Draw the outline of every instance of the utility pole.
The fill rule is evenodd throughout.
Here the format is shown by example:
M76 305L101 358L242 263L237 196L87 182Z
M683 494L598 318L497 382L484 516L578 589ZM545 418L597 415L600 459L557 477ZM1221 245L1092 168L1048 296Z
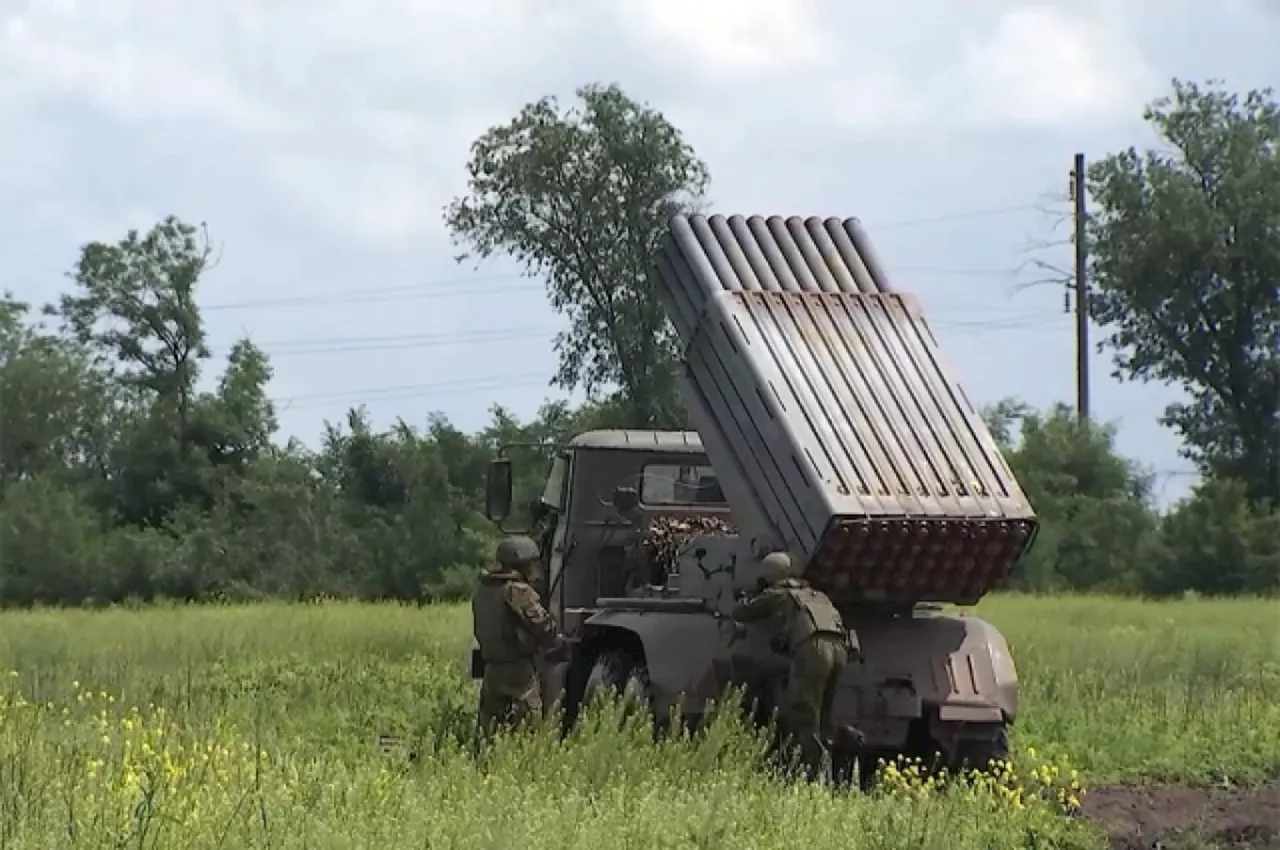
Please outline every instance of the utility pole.
M1077 412L1080 424L1087 424L1090 418L1089 402L1090 398L1089 376L1087 259L1086 230L1086 191L1085 158L1083 153L1076 153L1074 159L1072 175L1071 194L1074 205L1075 286L1076 339L1077 355L1076 371L1077 385Z

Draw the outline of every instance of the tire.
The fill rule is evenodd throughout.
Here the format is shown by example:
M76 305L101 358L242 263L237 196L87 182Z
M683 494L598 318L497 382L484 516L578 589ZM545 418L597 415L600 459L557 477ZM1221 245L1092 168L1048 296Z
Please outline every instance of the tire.
M872 750L852 756L842 757L838 775L845 783L852 784L854 769L856 769L859 790L865 793L872 791L877 780L880 768L880 761L892 762L900 753L887 750Z
M884 759L887 763L900 756L910 759L920 759L925 776L958 778L973 771L988 772L993 761L1007 761L1010 755L1008 722L968 724L967 734L959 738L952 747L944 747L929 735L927 722L922 718L912 723L904 748L899 751L878 751L861 754L857 759L863 790L870 790L877 772L876 759Z
M947 765L949 770L959 773L976 770L984 772L989 770L993 761L1007 761L1011 755L1008 723L974 725L981 728L981 734L963 738L958 741L953 752L948 754Z
M604 650L595 656L583 689L580 709L591 705L597 695L607 691L630 702L626 714L630 714L636 709L648 711L650 706L650 685L647 666L627 652L620 650Z

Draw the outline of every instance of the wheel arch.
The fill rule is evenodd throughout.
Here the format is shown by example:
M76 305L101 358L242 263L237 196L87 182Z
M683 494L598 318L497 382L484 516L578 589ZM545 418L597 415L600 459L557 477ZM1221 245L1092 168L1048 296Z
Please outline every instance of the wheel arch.
M644 641L639 633L625 624L609 622L598 623L589 621L584 626L579 655L581 664L589 669L596 658L609 651L624 652L638 663L647 665L648 657Z
M598 612L583 623L583 636L579 651L579 668L584 679L595 657L601 652L613 649L627 652L636 664L644 665L652 690L656 709L663 714L679 703L684 711L696 711L703 702L719 695L715 667L723 652L717 621L710 614L654 611L613 610Z
M1017 670L1007 640L994 625L978 617L953 613L931 613L900 620L854 622L873 681L908 681L925 707L937 711L939 722L962 724L998 722L1013 724L1018 716L1019 683Z

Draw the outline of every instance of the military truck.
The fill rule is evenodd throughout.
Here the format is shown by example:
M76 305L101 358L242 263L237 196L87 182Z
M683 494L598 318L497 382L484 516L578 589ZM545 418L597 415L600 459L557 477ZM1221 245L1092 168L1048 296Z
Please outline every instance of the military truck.
M858 759L865 779L878 759L899 755L940 756L950 767L981 766L1008 753L1008 730L1017 715L1017 673L1004 637L977 617L940 610L944 602L970 606L1003 580L1032 543L1039 523L986 427L946 367L916 299L890 289L857 219L673 216L656 267L659 294L684 345L681 391L696 431L589 431L556 448L536 513L543 552L544 596L571 649L544 669L544 699L562 705L568 724L599 689L636 690L660 719L673 711L694 720L731 685L742 686L763 720L788 661L771 648L764 628L735 624L727 615L737 593L755 588L762 555L787 550L809 581L830 596L861 643L862 659L846 668L833 708L837 723L861 729L866 740L860 753L838 752L838 762ZM490 463L486 505L490 518L501 523L511 512L513 465L503 452ZM483 668L473 652L473 676Z

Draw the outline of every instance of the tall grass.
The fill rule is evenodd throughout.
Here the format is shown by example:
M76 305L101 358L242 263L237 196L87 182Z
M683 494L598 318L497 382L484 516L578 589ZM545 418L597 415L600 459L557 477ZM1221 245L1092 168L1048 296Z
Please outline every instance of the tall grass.
M575 848L620 847L1003 848L1096 846L1094 831L1028 796L982 788L929 793L902 781L868 797L779 782L761 767L760 741L726 716L695 741L651 742L643 730L595 715L565 744L549 733L503 739L477 752L472 743L476 686L465 677L469 622L465 606L408 607L325 604L129 611L9 613L0 624L0 848L89 847L356 847ZM1203 602L1160 605L1089 599L995 598L979 607L1010 639L1023 681L1022 712L1015 734L1017 772L1033 785L1048 778L1040 762L1069 755L1089 784L1152 775L1189 779L1263 777L1280 766L1280 637L1275 632L1274 602ZM384 757L376 744L380 732L402 736L420 752L416 762Z
M1275 779L1280 771L1280 601L1272 599L1153 602L1082 597L995 597L981 603L976 612L998 626L1008 638L1021 681L1020 715L1014 734L1015 747L1035 747L1046 753L1067 752L1093 782L1158 780L1201 784Z

